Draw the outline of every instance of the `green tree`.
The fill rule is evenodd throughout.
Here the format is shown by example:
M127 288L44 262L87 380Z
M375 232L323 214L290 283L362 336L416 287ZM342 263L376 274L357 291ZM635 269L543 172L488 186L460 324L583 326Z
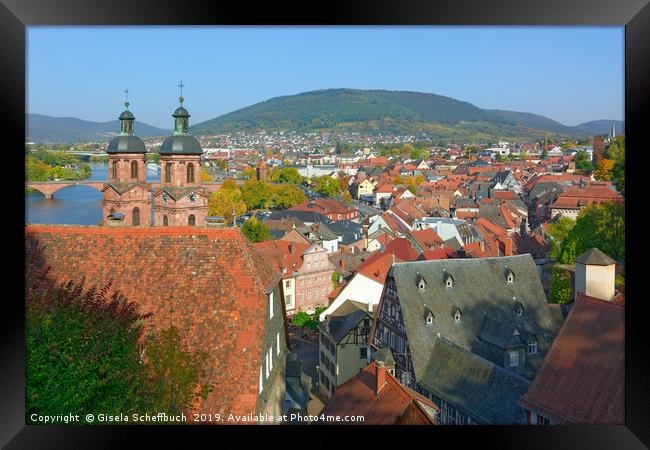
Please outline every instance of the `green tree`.
M612 171L612 178L611 178L615 185L617 190L623 195L625 195L625 152L623 151L619 154L619 158L615 162Z
M553 267L550 290L550 299L551 303L564 304L571 302L573 293L570 273L566 270L556 265Z
M69 282L65 286L44 292L29 291L26 300L26 418L30 424L31 414L48 415L67 414L73 411L88 413L128 414L146 411L165 411L174 415L186 411L197 398L205 398L211 388L204 382L206 353L188 350L178 330L173 327L157 332L152 331L143 339L144 324L151 315L141 313L137 304L130 301L117 292L109 296L110 283L101 289L84 289L83 284Z
M48 181L49 173L51 169L49 165L46 164L37 158L29 155L26 159L26 179L29 181Z
M332 275L331 279L332 279L333 287L335 290L338 286L339 279L339 275L337 272L333 272Z
M410 158L416 160L424 159L423 158L423 153L421 149L417 148L413 148L410 152Z
M287 168L283 168L279 170L278 178L278 182L283 183L287 183L297 185L301 184L304 178L299 174L297 168Z
M306 201L307 199L303 191L294 185L288 184L281 184L283 185L273 186L271 192L273 205L278 208L287 209Z
M315 191L325 196L330 197L336 197L341 193L341 189L340 185L338 181L330 177L325 175L317 178L316 180Z
M120 296L107 297L110 285L101 290L90 289L84 292L82 284L68 283L65 287L45 293L30 292L27 297L26 313L26 413L28 420L32 413L53 415L81 411L85 413L128 413L143 410L147 404L141 393L142 380L138 341L142 334L143 315L139 312L137 305Z
M562 246L565 239L576 223L572 218L562 217L555 222L548 225L548 233L550 237L551 251L551 257L556 260L560 259L562 251Z
M301 328L303 328L311 321L311 317L307 313L303 311L299 311L294 317L292 321L293 324Z
M580 170L584 175L592 171L592 164L590 159L588 155L585 150L579 150L574 157L574 161L576 166L576 169Z
M242 198L241 192L237 189L233 190L226 188L222 185L220 189L212 193L208 202L208 214L211 216L223 216L228 224L233 224L233 212L238 216L246 212L247 208Z
M249 209L267 207L271 199L272 194L267 183L252 179L245 182L241 189L242 197L244 202Z
M269 229L264 223L259 221L254 217L253 218L246 220L242 226L242 233L247 237L250 242L255 243L264 241L269 234Z
M570 230L563 242L560 257L561 262L567 264L573 264L577 256L594 247L598 248L611 257L618 260L625 259L625 224L624 203L607 202L602 204L593 204L585 207L578 215L575 226Z
M341 197L345 204L350 204L352 198L351 194L347 191L344 191Z
M625 136L619 135L610 143L605 153L607 158L612 160L616 160L621 157L621 153L625 151Z

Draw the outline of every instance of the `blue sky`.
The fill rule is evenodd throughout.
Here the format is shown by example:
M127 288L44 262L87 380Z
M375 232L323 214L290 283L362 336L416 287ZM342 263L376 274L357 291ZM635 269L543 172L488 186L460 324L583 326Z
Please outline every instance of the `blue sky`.
M481 108L516 110L540 114L569 125L600 119L624 120L624 27L403 27L28 27L27 35L27 111L59 117L74 117L96 121L114 120L123 109L124 90L128 85L131 108L138 121L165 128L172 128L171 114L177 105L179 80L183 80L185 103L194 124L273 97L326 88L343 88L403 90L433 93L467 101Z

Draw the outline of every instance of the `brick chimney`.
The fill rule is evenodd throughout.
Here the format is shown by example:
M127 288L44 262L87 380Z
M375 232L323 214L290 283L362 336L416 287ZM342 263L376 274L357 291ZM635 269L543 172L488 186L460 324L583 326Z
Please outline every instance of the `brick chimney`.
M386 383L386 369L383 361L376 361L376 384L375 391L377 395Z
M341 258L343 259L340 259L340 267L342 272L345 272L346 270L346 262L345 258Z
M290 242L289 247L289 252L290 254L294 254L295 250L295 244L294 242Z

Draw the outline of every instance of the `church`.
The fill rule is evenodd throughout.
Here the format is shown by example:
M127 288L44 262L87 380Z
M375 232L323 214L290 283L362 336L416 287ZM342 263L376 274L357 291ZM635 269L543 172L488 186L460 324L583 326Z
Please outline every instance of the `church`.
M146 182L146 149L143 141L135 135L134 128L135 117L129 110L128 97L125 103L126 109L119 116L121 134L110 141L107 149L109 169L108 179L103 189L103 212L104 224L111 226L206 226L206 220L210 191L201 185L201 157L203 152L200 144L196 138L188 133L190 113L183 107L182 84L181 82L180 106L173 112L174 124L173 135L167 137L160 146L160 182Z

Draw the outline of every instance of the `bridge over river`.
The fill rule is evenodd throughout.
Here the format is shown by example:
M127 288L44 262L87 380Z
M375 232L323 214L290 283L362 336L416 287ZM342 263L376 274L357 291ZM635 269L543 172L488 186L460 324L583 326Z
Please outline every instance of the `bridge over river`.
M28 182L25 184L26 188L31 188L42 193L46 199L52 199L55 192L70 186L87 186L102 191L106 183L101 181L50 181L46 182ZM211 193L217 190L221 187L221 183L209 182L204 182L200 184L202 188ZM150 186L154 190L160 187L160 182L147 182L146 184ZM240 186L243 185L243 180L237 180L236 184Z
M26 188L31 188L40 192L44 195L46 199L52 199L54 193L66 187L78 185L83 186L88 186L96 189L102 191L106 183L99 181L54 181L50 182L26 182Z

